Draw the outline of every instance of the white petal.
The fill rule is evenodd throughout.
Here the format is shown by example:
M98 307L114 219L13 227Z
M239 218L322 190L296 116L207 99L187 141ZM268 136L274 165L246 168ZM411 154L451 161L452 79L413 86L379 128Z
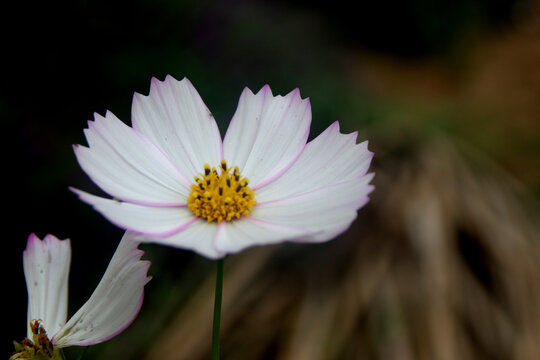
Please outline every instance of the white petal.
M236 253L246 248L257 245L268 245L313 235L313 231L309 229L274 223L267 221L250 217L243 217L237 220L229 222L222 222L216 239L215 246L224 253Z
M356 217L356 211L369 201L368 195L374 188L368 183L373 178L372 173L357 179L350 180L339 184L334 184L309 192L283 199L257 204L251 214L252 217L287 226L292 226L306 228L312 230L315 234L302 238L297 241L316 242L330 240L347 229L350 224Z
M192 212L185 206L167 207L162 207L141 205L98 197L77 189L70 189L78 195L81 200L91 205L111 222L122 228L149 235L164 236L168 236L181 230L191 222L194 216Z
M107 340L117 335L130 325L140 310L144 295L144 285L151 279L146 275L151 262L139 260L144 253L137 248L139 243L130 238L128 233L122 239L103 277L94 292L89 299L61 329L55 335L52 340L56 346L61 347L77 345L83 346L96 344Z
M95 121L89 121L85 134L89 147L75 146L74 150L80 165L94 182L113 197L128 201L150 204L174 204L185 203L190 191L189 187L191 183L151 141L122 122L108 111L105 118L95 113Z
M190 224L181 231L166 237L139 235L135 238L142 242L149 242L172 246L179 248L192 250L203 256L211 259L215 259L223 257L225 253L218 250L215 246L215 239L220 225L214 222L208 222L199 218L195 218Z
M44 327L48 334L54 334L59 328L65 324L67 318L68 284L69 269L71 258L71 248L69 240L59 240L51 235L47 235L42 242L36 235L31 234L28 239L27 247L23 254L23 263L28 293L28 324L34 320L41 320ZM28 338L32 340L32 333L28 325Z
M297 89L284 97L280 96L273 96L269 87L265 86L255 95L246 87L240 98L238 106L224 138L224 157L231 166L238 166L242 174L250 180L252 190L272 181L279 176L291 166L301 153L307 141L311 119L311 111L309 99L302 100Z
M132 111L132 119L133 127L149 138L171 159L178 169L190 179L202 172L205 163L215 166L219 165L222 155L222 145L220 133L214 118L189 80L185 78L180 82L168 75L162 83L153 77L152 81L149 96L144 96L136 93L133 98Z
M348 181L365 175L374 154L367 149L367 141L356 145L356 133L350 134L341 134L339 130L339 123L335 122L315 139L308 143L301 155L289 170L273 182L257 190L256 199L259 203L288 197L308 192L333 184Z

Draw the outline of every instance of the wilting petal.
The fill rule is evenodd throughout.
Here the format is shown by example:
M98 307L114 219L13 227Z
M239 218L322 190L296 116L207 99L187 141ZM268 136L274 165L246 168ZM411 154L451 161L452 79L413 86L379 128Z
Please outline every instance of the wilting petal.
M358 179L354 179L341 183L329 185L310 192L274 201L259 203L249 216L285 226L293 226L311 229L315 234L296 240L315 242L330 240L346 229L355 218L357 209L369 202L368 194L373 190L373 186L368 185L374 175L368 174Z
M222 156L222 143L218 127L212 115L189 80L185 78L179 81L168 75L163 82L153 78L150 90L149 96L144 96L136 93L133 98L132 113L132 119L133 127L145 135L163 151L171 159L178 169L190 179L202 172L204 163L218 166Z
M143 242L151 242L175 247L179 248L192 250L203 256L213 259L222 258L225 254L217 249L215 245L215 241L219 225L214 222L208 222L205 220L198 218L193 218L185 228L178 232L172 235L164 237L140 235L136 236L136 240Z
M339 124L335 122L316 138L308 143L301 155L289 170L273 182L257 190L257 201L261 203L293 196L312 191L330 185L361 177L366 174L373 155L367 148L367 141L356 145L356 133L350 134L341 134L339 130Z
M224 253L236 253L246 248L257 245L267 245L305 237L313 234L312 229L303 228L293 225L286 225L274 223L264 220L249 217L245 217L238 221L226 222L222 222L216 238L215 245L218 249Z
M28 293L28 338L32 340L32 334L29 325L32 320L41 320L41 324L49 334L54 333L65 324L67 318L68 290L68 279L71 256L70 240L59 240L51 235L47 235L42 242L36 235L32 234L28 238L27 247L23 254L23 263Z
M311 110L309 100L301 98L298 89L284 96L273 96L269 86L265 86L256 95L246 88L240 98L238 107L230 124L224 139L224 157L231 166L238 166L242 175L250 179L250 185L254 190L277 178L291 166L301 153L307 141L311 119Z
M110 112L107 113L105 118L95 113L95 121L89 121L85 134L89 147L75 146L74 150L79 163L83 169L95 183L112 196L123 200L153 205L185 203L190 191L189 187L191 183L151 141L123 123Z
M144 253L137 248L139 243L129 238L130 236L127 232L122 239L103 277L91 297L79 310L52 338L53 343L59 347L78 345L82 346L96 344L107 340L115 336L131 324L137 315L142 305L144 294L144 285L151 279L146 275L151 262L139 260Z
M92 206L110 221L121 228L149 235L162 236L167 236L176 233L185 227L194 217L193 213L184 206L168 207L145 206L103 198L75 189L70 189L78 195L80 199Z

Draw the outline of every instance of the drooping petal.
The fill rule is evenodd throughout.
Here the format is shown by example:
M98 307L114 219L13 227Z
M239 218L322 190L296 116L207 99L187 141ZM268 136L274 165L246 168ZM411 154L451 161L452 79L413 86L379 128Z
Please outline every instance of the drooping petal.
M60 240L52 235L47 235L42 242L34 233L28 237L27 247L23 254L23 264L28 293L28 338L33 339L29 324L34 320L41 320L41 324L49 334L53 334L65 324L67 317L68 295L68 280L71 257L71 248L69 240Z
M192 250L203 256L213 259L217 259L222 257L226 254L217 249L215 245L216 237L220 226L214 222L208 222L200 218L194 218L185 228L178 232L169 236L163 237L156 236L138 235L136 239L142 242L149 242L176 247L178 248Z
M314 234L313 230L288 224L286 225L274 223L268 221L250 217L243 217L240 220L220 223L220 228L217 234L215 245L222 253L236 253L251 246L262 245L268 245L299 238L303 238Z
M367 141L356 145L356 133L348 134L340 134L339 123L335 122L316 138L308 143L299 158L287 172L271 183L257 190L257 201L260 203L289 197L312 191L323 187L361 177L367 173L373 154L367 148Z
M286 198L257 204L250 216L256 218L285 226L293 226L306 228L312 230L314 234L295 240L305 242L319 242L329 240L345 230L356 217L356 211L369 201L368 194L374 189L369 183L374 175L368 174L360 178L326 186L315 190Z
M238 106L225 136L223 145L224 157L230 165L239 167L241 174L251 180L250 187L256 189L276 179L291 166L301 153L307 141L311 120L311 107L308 99L302 99L298 89L285 96L273 96L269 86L265 86L256 95L246 88L241 95Z
M122 239L102 279L89 299L52 338L53 343L59 347L63 347L76 345L83 346L96 344L107 340L117 335L130 325L137 315L142 305L144 294L144 286L151 278L146 275L151 262L140 260L144 252L137 248L139 243L130 238L129 232Z
M185 206L164 207L139 205L120 201L103 198L75 189L70 189L75 193L85 202L91 205L110 221L121 228L153 236L168 236L179 231L189 224L195 215Z
M165 205L185 203L190 191L189 186L191 181L175 167L163 152L142 135L126 125L111 113L107 112L105 118L95 113L95 121L89 121L85 134L89 147L75 146L74 150L78 161L83 169L95 183L112 196L119 199L138 203L156 205Z
M190 179L202 172L205 162L215 166L219 165L222 155L222 145L220 133L213 116L206 106L196 90L187 78L178 81L171 76L167 76L163 83L153 77L149 95L145 96L136 93L133 98L132 111L132 119L133 127L149 138L154 143L171 159L178 169Z

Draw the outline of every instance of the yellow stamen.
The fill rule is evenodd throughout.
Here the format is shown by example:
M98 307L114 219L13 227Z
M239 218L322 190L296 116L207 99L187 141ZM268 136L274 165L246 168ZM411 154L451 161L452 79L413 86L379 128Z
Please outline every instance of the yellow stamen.
M32 339L26 338L20 343L15 342L16 347L16 351L10 358L10 360L23 360L44 359L56 360L61 359L60 354L57 349L55 349L52 343L47 336L46 332L42 325L40 320L34 320L30 323L30 327L32 335Z
M230 168L223 159L218 169L222 169L219 174L215 167L210 168L209 164L204 164L204 174L194 177L195 183L191 185L191 192L188 198L187 206L197 216L205 219L209 222L215 221L219 223L224 220L229 221L248 215L256 203L254 199L254 193L248 186L249 180L241 177L238 167Z

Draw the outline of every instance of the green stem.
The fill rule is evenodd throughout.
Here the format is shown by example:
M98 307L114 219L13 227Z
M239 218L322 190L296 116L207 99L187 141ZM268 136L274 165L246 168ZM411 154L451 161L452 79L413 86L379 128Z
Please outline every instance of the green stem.
M60 348L58 352L60 356L60 357L62 360L66 360L65 354L63 350L63 349Z
M216 284L215 291L214 314L213 320L212 343L212 360L219 360L220 356L220 326L221 310L222 296L223 280L223 276L224 258L217 260Z
M87 347L85 347L79 355L80 356L76 359L78 360L82 360L87 351L89 347L88 345Z

